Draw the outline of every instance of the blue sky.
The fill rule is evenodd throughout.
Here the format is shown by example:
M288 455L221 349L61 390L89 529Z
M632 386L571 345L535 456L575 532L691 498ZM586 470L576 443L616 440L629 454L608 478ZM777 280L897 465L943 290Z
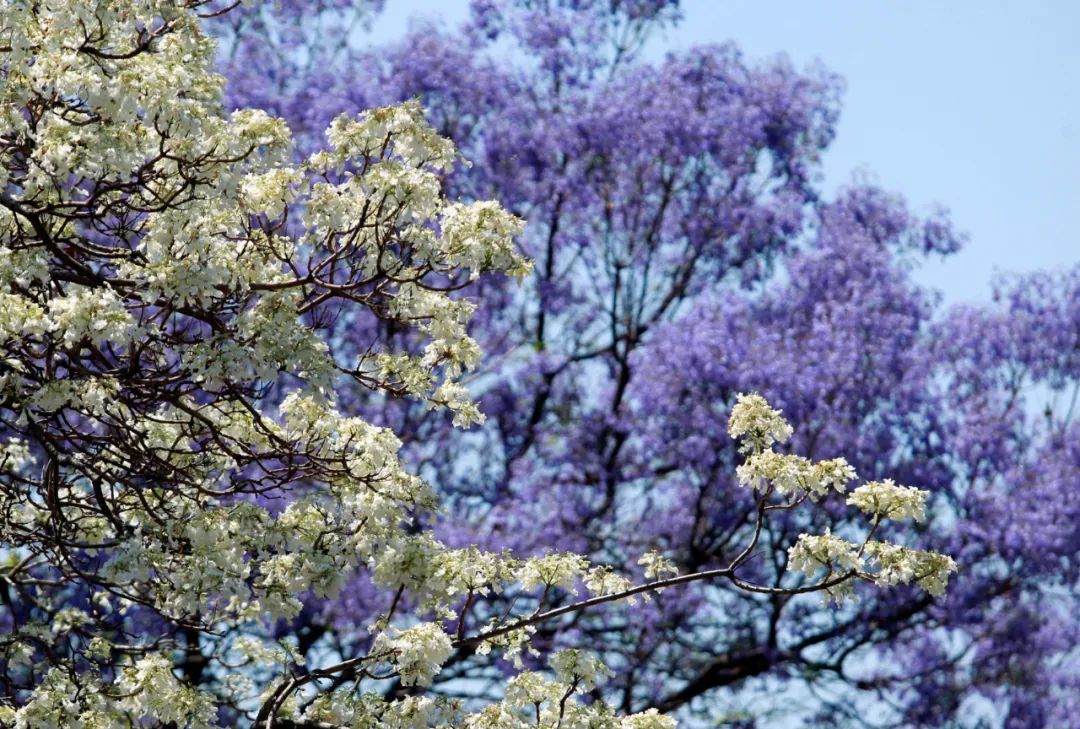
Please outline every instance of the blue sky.
M1080 235L1073 218L1080 210L1080 2L1061 0L1040 2L832 0L683 0L685 22L654 39L651 53L732 39L752 61L784 53L800 68L818 60L845 78L847 86L836 140L825 158L826 190L832 190L859 175L906 196L916 211L928 211L937 203L949 209L957 226L971 236L966 249L948 260L929 263L917 274L922 281L943 291L947 302L986 301L994 272L1063 267L1080 262ZM376 37L401 34L411 16L438 15L453 23L466 15L467 0L392 0L374 28Z

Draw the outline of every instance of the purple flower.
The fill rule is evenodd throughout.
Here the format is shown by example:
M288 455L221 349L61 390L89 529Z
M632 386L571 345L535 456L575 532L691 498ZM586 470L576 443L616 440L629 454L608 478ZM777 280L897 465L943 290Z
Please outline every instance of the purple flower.
M414 466L443 492L448 507L437 527L444 541L533 554L556 548L582 551L635 577L638 554L659 548L686 571L720 564L744 543L752 499L733 479L738 457L725 425L735 392L760 390L797 429L792 448L817 458L846 455L864 479L889 477L932 491L926 525L912 545L950 552L962 567L945 598L935 602L914 591L861 591L858 604L824 614L813 599L772 600L707 584L667 591L644 608L596 611L538 636L539 645L583 644L600 653L617 672L607 688L626 711L650 707L718 715L729 702L746 705L759 688L807 702L806 725L837 726L869 702L899 726L975 726L983 718L1009 727L1068 726L1077 708L1077 553L1080 548L1080 435L1073 412L1080 375L1080 271L1002 279L994 307L941 309L937 296L914 283L910 270L929 257L955 252L964 241L941 212L920 218L895 193L857 185L828 200L815 185L839 112L840 80L822 69L795 70L785 61L750 63L731 45L691 48L648 63L638 51L651 30L678 20L678 3L661 0L562 0L551 3L474 0L471 20L458 32L422 26L380 48L356 48L348 34L318 35L344 5L292 3L229 15L218 25L232 106L259 105L287 118L305 152L322 145L322 128L339 113L419 96L436 126L473 162L445 180L455 196L497 199L528 221L521 245L536 267L522 289L497 279L481 281L475 331L487 362L472 384L488 416L487 425L464 434L416 405L385 402L360 391L338 393L349 406L403 434ZM848 528L859 519L836 498L817 509L779 513L770 520L745 577L765 582L785 580L786 549L801 531ZM289 630L324 630L343 654L366 639L362 630L385 605L361 574L342 595ZM332 345L345 353L397 334L378 321L327 317ZM481 676L483 665L464 658L446 677ZM805 686L826 689L836 702L814 706ZM500 611L507 605L493 600L478 609Z

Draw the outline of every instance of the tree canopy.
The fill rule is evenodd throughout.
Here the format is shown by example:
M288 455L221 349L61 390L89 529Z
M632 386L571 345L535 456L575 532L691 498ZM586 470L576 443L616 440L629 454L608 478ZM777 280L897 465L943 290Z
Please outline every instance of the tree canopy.
M754 63L731 44L676 50L658 61L642 51L652 32L679 20L679 3L550 0L476 0L463 28L418 24L405 37L362 44L346 19L378 7L332 2L300 15L294 5L225 17L219 26L231 104L264 106L288 120L304 149L320 148L322 126L339 111L418 98L432 124L474 162L443 180L450 195L497 200L527 223L517 245L535 264L520 287L481 278L470 332L488 354L483 371L468 383L488 421L470 432L455 431L423 407L342 390L339 396L404 437L403 457L435 485L454 517L433 523L444 542L528 554L567 548L617 566L643 550L658 549L684 572L716 567L740 551L754 500L737 481L738 451L726 437L727 415L737 393L759 390L794 424L794 449L815 459L845 456L860 473L913 485L934 494L913 545L951 553L963 567L944 601L935 601L916 591L872 592L823 619L813 600L773 600L709 582L669 591L633 617L614 609L583 614L568 631L539 628L534 644L555 647L589 643L612 668L607 693L627 712L652 707L744 726L786 710L810 726L1066 726L1077 709L1077 520L1078 432L1072 405L1080 378L1080 270L1000 278L992 305L945 308L911 273L965 243L943 212L915 213L896 192L861 183L827 196L818 182L840 109L840 79L819 66L799 71L782 59ZM793 536L849 528L852 514L827 508L773 515L747 568L765 582L783 578ZM378 594L362 576L302 620L343 640L383 607ZM372 320L340 318L331 346L352 353L375 337L409 338ZM490 675L459 653L441 676L452 679ZM495 597L486 609L497 615L509 605Z
M410 726L667 728L674 724L659 708L605 699L612 647L594 635L594 620L665 620L690 585L712 584L822 624L836 621L820 599L845 606L864 581L932 604L958 567L949 555L902 541L908 523L927 520L931 493L873 474L848 492L857 470L841 456L805 458L790 450L794 429L760 393L713 399L725 425L715 449L738 443L731 467L742 515L710 528L726 545L692 567L659 532L621 528L629 540L600 549L618 503L566 498L581 469L560 476L561 459L540 449L590 447L620 470L624 426L591 415L612 396L576 387L578 399L532 358L566 364L578 347L601 348L567 371L598 378L612 362L629 364L646 329L661 331L677 308L617 271L631 266L581 243L581 265L600 266L594 284L614 286L617 317L639 313L599 339L573 324L585 298L540 327L525 350L497 343L517 331L512 307L523 306L529 332L545 314L508 282L563 266L528 249L521 221L500 204L457 188L463 161L415 100L332 116L322 144L295 143L287 122L255 107L228 111L206 19L227 22L233 9L195 0L37 0L0 8L3 191L0 195L0 437L0 625L0 722L20 728ZM572 533L592 554L512 542L493 548L476 535L484 522L463 518L479 491L461 488L473 471L514 474L513 462L538 464L528 475L571 509L587 508L596 532ZM482 345L501 358L530 396L571 408L557 422L571 431L542 434L550 406L499 408L486 393L515 397L497 368L480 371ZM705 252L711 241L685 228L678 240L721 275L745 243L748 260L781 245L754 225L737 231L733 252ZM668 239L640 252L679 291L699 291L697 266L668 260ZM671 157L671 175L707 194L711 172ZM524 416L514 453L487 450L492 433ZM692 656L720 620L663 647ZM535 520L534 539L552 522L523 507L514 518ZM660 479L631 503L668 498ZM640 401L623 380L615 412ZM579 274L565 274L569 295L588 289ZM553 334L579 336L572 348L546 345ZM503 479L485 484L506 496L520 489ZM484 423L488 407L496 430L453 431ZM799 175L795 159L770 187ZM738 187L767 174L755 164ZM494 499L491 519L507 507Z

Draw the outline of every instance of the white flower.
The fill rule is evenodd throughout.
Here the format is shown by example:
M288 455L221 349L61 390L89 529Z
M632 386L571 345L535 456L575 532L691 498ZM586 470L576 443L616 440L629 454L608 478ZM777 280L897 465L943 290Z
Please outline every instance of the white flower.
M650 550L644 554L636 562L644 567L644 574L647 579L659 579L666 575L676 575L679 571L672 561L666 557L655 551Z
M810 578L821 569L826 569L833 573L862 568L863 561L855 544L834 535L827 528L823 535L800 534L796 544L789 548L789 569L799 571Z
M842 457L814 463L801 456L777 453L769 448L758 452L752 452L736 470L740 485L764 492L771 485L778 493L788 496L798 496L808 492L814 498L824 496L830 487L841 493L856 476L854 469Z
M17 474L32 466L34 462L28 443L23 439L15 437L9 437L0 447L0 473Z
M453 651L451 638L435 623L423 623L402 631L394 631L393 635L382 633L377 636L372 649L372 654L390 653L390 660L399 674L403 685L408 686L416 685L429 686Z
M549 660L549 666L555 671L556 679L564 684L570 684L576 681L580 690L587 691L593 688L613 674L599 659L581 650L575 649L564 649L553 654Z
M123 669L117 682L117 688L126 695L121 702L123 707L135 717L143 717L156 723L173 723L193 729L209 729L216 726L216 708L210 697L180 682L173 673L173 665L171 659L159 654L154 654L138 659L134 666Z
M738 394L727 425L729 434L733 438L742 438L746 441L740 449L746 452L768 448L775 442L785 443L793 433L792 428L782 417L781 411L772 408L761 394Z
M515 571L515 576L525 590L531 591L540 588L560 588L573 591L575 583L585 573L589 566L587 560L580 555L569 553L554 553L524 560Z
M622 592L633 587L634 583L630 580L614 572L609 566L598 566L590 569L586 575L584 583L589 592L596 596L609 595ZM632 596L626 599L629 604L635 604L636 599Z
M650 709L641 713L629 715L621 719L620 726L621 729L675 729L677 722L673 718L661 714L655 709Z
M949 575L959 569L951 557L934 552L915 550L898 545L875 541L871 541L866 546L866 552L878 567L875 579L878 584L889 586L914 582L928 593L936 597L943 595L948 583Z
M848 504L855 506L864 512L879 518L887 518L897 520L912 518L916 521L923 521L925 517L925 507L929 492L912 487L900 486L890 479L869 482L855 489L847 500Z
M87 290L76 286L74 291L65 296L54 298L50 301L48 313L51 330L61 333L65 345L71 346L88 339L95 347L106 341L125 344L134 333L134 321L121 300L112 289L102 288Z

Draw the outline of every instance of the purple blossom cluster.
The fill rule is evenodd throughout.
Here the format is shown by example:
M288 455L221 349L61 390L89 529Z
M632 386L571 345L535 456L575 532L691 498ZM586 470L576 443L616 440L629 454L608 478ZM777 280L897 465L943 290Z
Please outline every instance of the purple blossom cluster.
M792 450L817 459L845 455L865 479L889 476L932 492L927 521L911 545L948 552L962 567L945 597L936 601L914 590L860 591L858 601L824 615L814 599L752 595L709 583L669 590L647 605L589 612L537 634L538 644L588 646L616 671L606 691L627 712L654 707L728 726L757 727L789 697L805 710L793 715L808 726L1071 726L1079 708L1080 430L1074 412L1080 385L1080 271L1003 278L992 306L946 308L912 277L914 267L957 250L964 240L943 214L916 216L896 193L855 185L828 199L816 185L839 111L840 80L820 67L799 72L783 60L751 63L732 45L691 48L650 63L640 52L652 30L680 19L677 0L474 0L470 22L455 31L424 24L385 46L358 48L348 22L378 8L331 0L238 10L217 21L232 105L264 107L287 118L304 149L317 148L327 121L340 113L419 96L433 122L472 161L444 181L454 196L497 199L528 222L520 245L536 266L524 287L484 279L473 333L484 347L486 363L471 383L489 420L465 433L422 408L342 391L349 406L402 432L412 464L442 492L449 506L437 529L443 541L532 554L552 549L576 549L633 577L638 554L656 548L687 572L727 563L751 526L752 496L733 479L738 459L725 425L736 392L760 391L796 426ZM366 640L365 627L383 607L379 593L359 577L344 594L280 628L308 648L329 640L343 653ZM782 512L768 523L746 575L761 583L788 584L786 551L800 532L844 531L853 517L840 499L825 499L822 510ZM331 345L347 351L403 335L378 321L341 317L327 321ZM453 693L493 669L467 652L453 656L438 685Z

